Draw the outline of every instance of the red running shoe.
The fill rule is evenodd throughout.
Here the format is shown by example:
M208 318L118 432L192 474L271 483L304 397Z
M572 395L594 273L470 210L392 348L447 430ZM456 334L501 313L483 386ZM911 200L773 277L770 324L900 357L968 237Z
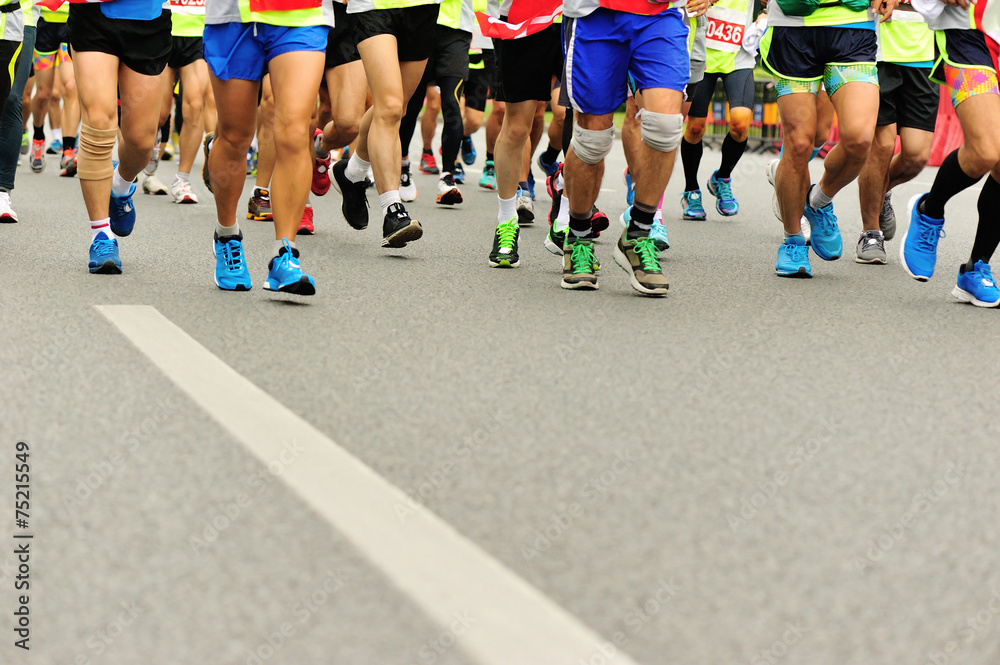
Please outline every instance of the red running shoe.
M595 237L599 237L601 232L605 230L609 227L609 219L606 214L597 209L595 205L592 211L591 224Z
M312 193L317 196L323 196L328 192L331 187L330 170L332 158L329 153L322 157L314 157L311 189ZM318 143L322 135L322 131L317 128L314 134L314 142Z
M312 206L307 202L297 233L299 235L313 235L315 231L314 222L314 212Z

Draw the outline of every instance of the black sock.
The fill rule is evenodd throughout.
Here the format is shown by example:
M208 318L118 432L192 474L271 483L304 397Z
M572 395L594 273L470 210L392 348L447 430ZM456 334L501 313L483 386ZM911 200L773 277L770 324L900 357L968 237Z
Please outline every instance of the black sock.
M571 211L569 223L569 227L570 229L576 237L588 237L592 235L592 228L591 215L588 214L584 217L579 217Z
M956 149L943 160L930 191L922 200L919 207L919 212L934 219L943 219L945 204L954 196L978 182L981 177L971 177L962 170L958 158L958 149Z
M486 160L491 162L494 161L494 154L490 152L486 152Z
M423 149L422 154L431 155L433 155L433 153L432 149Z
M165 143L169 141L170 135L170 128L171 124L169 116L160 128L159 135L160 133L160 142Z
M747 141L738 142L728 133L723 142L721 150L722 154L721 164L717 174L717 178L730 178L733 170L746 149Z
M987 177L980 194L977 206L979 214L979 221L969 262L963 268L962 272L972 269L977 261L982 261L988 265L1000 241L1000 222L997 218L996 212L1000 207L1000 184L992 177Z
M33 127L33 140L45 140L44 126L39 126L41 127L35 126L37 127Z
M73 150L76 146L76 136L63 136L63 150Z
M648 235L653 223L655 213L655 209L651 211L637 204L632 207L630 214L629 235Z
M680 152L685 176L685 191L693 191L699 189L698 178L698 171L703 152L703 142L689 143L686 139L682 139Z
M561 150L560 148L554 148L550 143L547 148L543 154L543 160L547 163L553 163L557 160Z

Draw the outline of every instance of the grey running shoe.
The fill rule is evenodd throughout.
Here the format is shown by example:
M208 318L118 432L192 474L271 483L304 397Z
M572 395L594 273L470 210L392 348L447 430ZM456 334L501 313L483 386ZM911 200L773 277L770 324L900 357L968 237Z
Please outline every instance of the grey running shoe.
M885 194L882 208L880 212L879 221L879 225L886 241L893 239L896 229L896 218L893 206L891 200L891 191Z
M887 263L883 236L880 231L864 231L860 237L857 246L856 262L866 264L879 264L883 265Z

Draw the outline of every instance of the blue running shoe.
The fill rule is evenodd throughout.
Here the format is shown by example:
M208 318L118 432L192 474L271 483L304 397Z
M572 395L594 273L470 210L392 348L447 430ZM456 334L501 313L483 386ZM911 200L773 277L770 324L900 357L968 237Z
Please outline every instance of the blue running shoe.
M663 251L669 249L669 245L667 231L658 212L654 219L649 235L650 238L659 251Z
M132 233L136 220L136 214L132 198L136 190L136 184L131 182L129 193L125 196L120 198L112 194L110 198L109 213L111 230L117 237L126 237Z
M628 170L627 166L623 173L623 178L626 189L626 202L628 206L632 206L634 203L635 190L634 189L634 183Z
M528 185L528 192L531 200L534 201L536 197L535 196L535 181L533 175L533 173L529 170L527 181Z
M927 281L933 276L936 260L936 253L939 240L946 235L943 229L944 219L937 219L921 214L918 209L920 201L927 194L920 194L911 198L908 205L910 221L900 244L900 262L907 274L919 281Z
M470 166L474 164L476 159L477 153L471 137L465 137L461 144L461 156L466 165Z
M723 216L735 216L738 212L739 206L731 191L731 178L717 178L717 171L712 174L707 184L708 192L717 198L716 205L717 211Z
M46 155L60 155L63 150L62 143L61 139L54 139L51 143L46 151Z
M269 265L268 277L264 286L265 290L282 292L306 296L315 295L315 284L312 277L302 272L298 261L299 255L298 250L291 247L287 240L282 240L283 246L278 256L272 259Z
M811 208L808 204L804 207L804 215L810 224L810 243L815 253L822 259L828 261L837 260L842 256L843 244L832 202L826 206L820 209Z
M809 262L808 253L804 238L800 236L792 236L785 239L778 251L778 256L775 269L778 276L787 277L812 277L811 267Z
M219 289L234 291L249 291L252 286L251 278L247 267L242 243L243 233L233 236L226 236L222 240L216 232L214 239L214 250L216 259L215 282Z
M951 294L961 301L970 303L978 307L992 308L1000 305L1000 291L997 287L988 264L980 260L975 263L973 269L965 272L959 272L957 283Z
M536 161L547 177L555 175L559 167L558 156L550 163L545 162L544 157L544 152L538 154L538 156Z
M702 204L702 196L700 190L693 190L683 192L681 203L682 203L683 219L700 221L705 220L707 216Z
M453 169L452 174L454 181L458 184L465 184L465 174L464 169L460 161L456 161Z
M106 234L101 231L93 241L89 251L89 272L97 274L121 274L122 269L117 240L113 238L108 238Z

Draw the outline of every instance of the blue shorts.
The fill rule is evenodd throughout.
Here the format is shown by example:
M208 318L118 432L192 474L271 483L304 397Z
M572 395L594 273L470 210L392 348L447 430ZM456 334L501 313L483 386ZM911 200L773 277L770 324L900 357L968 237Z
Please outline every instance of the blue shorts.
M678 10L670 9L653 16L637 15L600 8L586 16L578 18L563 18L565 64L565 80L563 86L575 111L595 115L613 114L627 99L627 81L630 73L638 90L660 88L683 91L690 77L689 55L687 46L688 28Z
M326 52L329 26L285 27L261 23L233 23L207 24L203 32L204 57L212 73L220 80L238 79L252 81L261 80L271 59L284 53L309 51Z

